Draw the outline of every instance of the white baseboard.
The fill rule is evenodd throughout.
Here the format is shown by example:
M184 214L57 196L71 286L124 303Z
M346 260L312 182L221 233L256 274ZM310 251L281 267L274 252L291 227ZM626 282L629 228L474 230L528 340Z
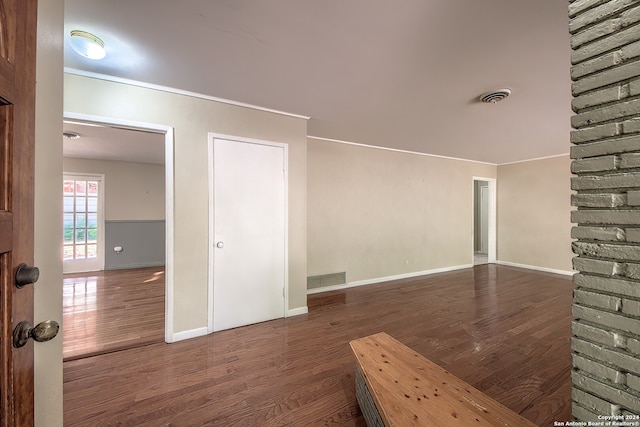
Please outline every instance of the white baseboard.
M463 265L454 266L435 269L415 272L401 274L399 275L389 276L363 280L345 283L347 284L333 285L319 288L309 289L307 291L307 295L331 291L344 289L390 281L427 275L464 269L473 267L472 263Z
M166 342L171 343L207 335L209 331L207 327L203 327L190 330L178 332L171 335L167 337ZM304 306L288 310L286 313L286 317L290 317L309 313L308 312L308 307Z
M295 308L293 309L289 309L286 314L286 317L290 317L300 315L306 314L308 313L308 309L307 305L302 307Z
M200 328L184 331L178 332L171 335L173 336L168 337L167 342L170 343L181 341L206 335L209 333L207 327Z
M573 276L577 271L570 271L557 269L553 269L544 267L522 264L505 261L497 260L496 264L514 267L534 270L552 273L564 275Z

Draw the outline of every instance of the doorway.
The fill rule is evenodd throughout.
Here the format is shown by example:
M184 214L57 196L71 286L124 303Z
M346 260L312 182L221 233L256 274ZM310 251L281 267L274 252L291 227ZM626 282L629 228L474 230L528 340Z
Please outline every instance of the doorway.
M65 214L65 254L70 257L71 250L87 257L89 248L101 261L97 264L85 263L84 268L71 270L66 267L63 279L63 309L64 327L63 358L68 360L165 341L168 321L166 313L171 307L170 301L165 301L170 285L171 253L169 246L173 225L170 217L172 178L171 174L173 133L170 128L112 119L65 113L64 123L63 160L65 176L62 184L69 188L65 195L74 206L87 206L88 212ZM100 207L88 206L88 190L82 186L92 184L93 194L99 194ZM74 194L75 200L71 197L72 179Z
M478 265L492 263L496 263L496 199L495 195L496 187L496 183L495 178L485 178L473 177L473 213L472 217L473 231L473 244L472 253L473 265Z
M287 286L287 146L282 144L235 138L220 138L210 135L209 147L210 151L210 285L210 331L217 331L260 322L285 316Z

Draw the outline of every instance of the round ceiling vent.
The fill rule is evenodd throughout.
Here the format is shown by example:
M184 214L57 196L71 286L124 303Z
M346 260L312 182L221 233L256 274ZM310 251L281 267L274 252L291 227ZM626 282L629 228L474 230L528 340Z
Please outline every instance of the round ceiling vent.
M494 91L485 93L480 96L480 100L485 103L496 103L503 100L508 97L511 93L510 89L504 88L506 89L501 89Z
M80 135L77 133L68 131L64 131L66 132L63 132L63 137L66 139L71 139L71 140L80 138Z

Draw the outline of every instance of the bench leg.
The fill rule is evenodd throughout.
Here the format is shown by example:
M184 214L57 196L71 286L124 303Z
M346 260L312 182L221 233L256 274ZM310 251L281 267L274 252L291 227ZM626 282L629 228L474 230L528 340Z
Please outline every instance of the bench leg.
M381 418L379 413L370 393L360 369L356 363L355 370L356 397L362 413L368 427L384 427L384 423Z

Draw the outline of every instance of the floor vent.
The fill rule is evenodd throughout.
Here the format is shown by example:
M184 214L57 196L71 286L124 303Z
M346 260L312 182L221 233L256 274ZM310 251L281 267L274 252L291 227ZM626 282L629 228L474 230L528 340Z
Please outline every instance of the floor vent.
M307 277L307 288L311 289L344 284L346 283L346 272L340 272L338 273L333 273L321 275Z

